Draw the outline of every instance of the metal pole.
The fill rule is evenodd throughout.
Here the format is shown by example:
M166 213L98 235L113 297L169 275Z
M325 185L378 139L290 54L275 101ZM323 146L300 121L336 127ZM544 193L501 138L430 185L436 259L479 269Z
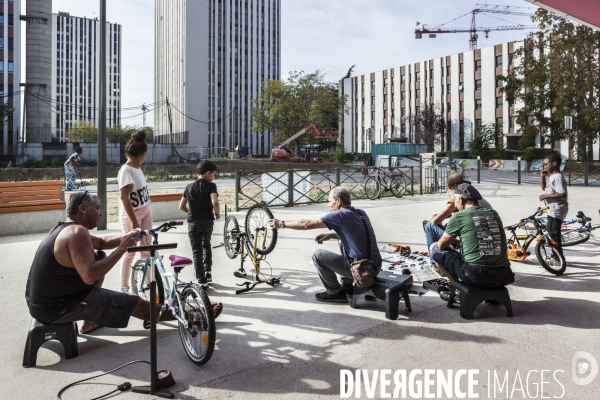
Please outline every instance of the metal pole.
M240 178L241 171L237 170L239 171L235 171L235 211L238 212L239 210L239 200L240 186L240 182L241 176Z
M106 176L106 0L100 0L100 59L99 57L100 71L99 87L100 95L98 130L98 153L97 174L98 178L97 193L101 206L102 215L99 221L97 230L107 230L107 199Z
M518 157L517 163L518 169L518 183L520 186L521 182L521 157Z
M584 177L584 186L587 187L588 185L589 168L589 164L587 160L585 161L583 161Z
M412 166L410 167L411 171L411 196L414 196L414 166Z
M420 181L419 185L420 189L420 195L423 195L423 164L422 166L423 159L421 155L419 158L420 176Z
M339 186L340 186L341 176L340 172L340 168L336 168L335 171L335 181L336 187Z
M480 156L478 156L477 159L477 182L479 185L480 181L481 163L481 161Z

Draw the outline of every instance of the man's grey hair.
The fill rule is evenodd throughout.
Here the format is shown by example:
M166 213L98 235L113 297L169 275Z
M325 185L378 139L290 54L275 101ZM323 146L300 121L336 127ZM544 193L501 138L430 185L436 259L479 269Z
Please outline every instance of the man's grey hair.
M99 198L97 196L92 194L86 191L87 192L78 193L73 195L68 198L66 206L66 212L68 217L72 217L79 213L79 205L83 205L88 209L90 209L94 200Z
M349 190L345 187L341 186L337 186L332 189L330 193L333 199L334 200L341 199L343 205L351 205L351 194Z
M462 198L465 204L479 204L478 200L472 199L473 198L463 196L455 193L454 196L455 197L455 201L457 201L461 198Z

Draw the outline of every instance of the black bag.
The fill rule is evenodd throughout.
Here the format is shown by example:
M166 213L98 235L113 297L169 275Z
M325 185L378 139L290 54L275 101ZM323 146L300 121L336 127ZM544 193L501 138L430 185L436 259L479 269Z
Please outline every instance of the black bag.
M359 287L369 287L374 285L373 268L371 261L368 259L359 259L351 262L351 272L355 285ZM367 242L368 254L369 258L371 257L371 242L369 233L365 218L358 210L354 209L357 214L361 220L365 229L366 236Z

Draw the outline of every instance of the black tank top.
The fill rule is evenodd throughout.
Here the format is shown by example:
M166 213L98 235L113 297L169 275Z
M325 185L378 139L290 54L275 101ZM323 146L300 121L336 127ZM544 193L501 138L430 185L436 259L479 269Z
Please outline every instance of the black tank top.
M43 323L53 323L75 307L91 291L91 286L84 283L76 269L61 265L56 259L54 253L54 244L59 233L65 228L75 223L73 222L61 222L49 232L38 248L33 261L28 278L25 296L31 316Z

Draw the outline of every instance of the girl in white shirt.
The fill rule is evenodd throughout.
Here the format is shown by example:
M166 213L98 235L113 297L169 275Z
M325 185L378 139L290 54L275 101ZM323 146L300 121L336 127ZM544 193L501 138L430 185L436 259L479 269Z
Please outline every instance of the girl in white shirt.
M140 167L145 160L147 152L147 145L145 141L147 134L144 130L139 130L131 135L130 139L125 146L125 153L127 161L120 169L118 173L118 181L120 193L119 210L119 214L123 232L129 232L134 229L138 228L144 230L152 229L153 224L151 204L145 177ZM129 292L129 284L133 261L135 253L125 253L122 259L121 268L121 291ZM139 257L144 258L151 257L148 252L141 252Z

